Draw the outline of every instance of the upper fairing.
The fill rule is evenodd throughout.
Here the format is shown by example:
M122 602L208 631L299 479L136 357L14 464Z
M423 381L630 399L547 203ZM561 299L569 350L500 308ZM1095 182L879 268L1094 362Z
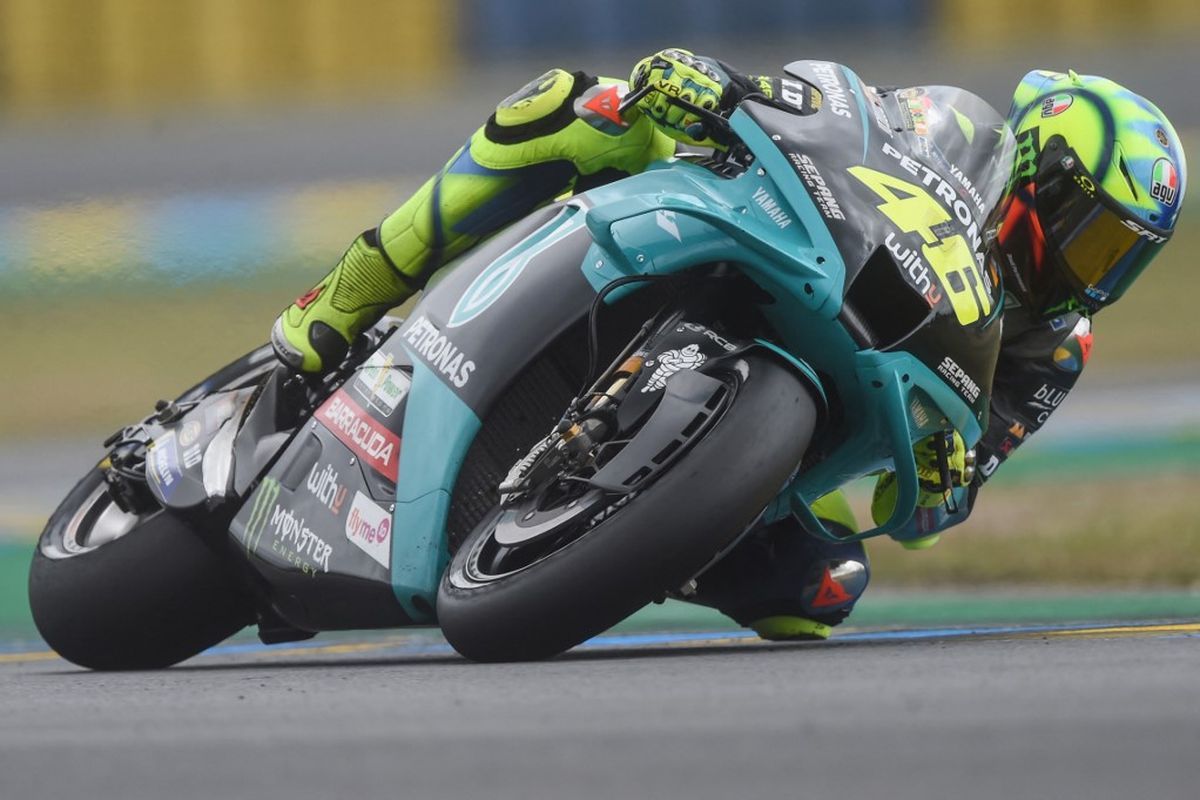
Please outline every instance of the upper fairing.
M885 343L914 353L936 371L949 358L956 373L968 372L972 389L962 393L982 418L999 340L1000 277L986 267L987 221L1007 185L1014 151L1012 136L998 113L974 94L947 86L924 86L892 91L868 87L849 68L828 62L800 60L785 67L788 74L819 87L823 96L818 113L801 116L752 102L743 106L790 162L828 226L846 265L846 298L855 295L855 281L869 264L897 270L905 285L925 303L907 335ZM886 304L876 310L881 315L894 313Z
M823 94L819 113L809 116L769 113L763 106L751 106L753 117L770 132L798 171L815 203L825 216L844 256L849 280L896 226L876 209L883 203L880 195L848 171L862 165L925 188L949 216L947 228L965 234L978 260L982 260L985 221L1004 191L1011 169L1014 147L1002 117L981 98L964 90L946 86L918 86L900 90L868 88L851 69L828 61L797 61L786 66L787 73L819 87ZM818 172L815 177L803 158L808 156Z

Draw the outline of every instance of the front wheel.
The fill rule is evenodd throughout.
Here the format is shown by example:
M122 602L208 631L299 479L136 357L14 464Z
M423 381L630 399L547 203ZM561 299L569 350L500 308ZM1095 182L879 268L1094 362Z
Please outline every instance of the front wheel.
M790 371L771 357L755 355L745 358L745 370L721 376L731 387L730 399L717 421L660 477L644 489L602 505L598 513L563 514L570 528L562 536L542 537L523 547L496 537L502 513L498 508L469 535L452 559L440 585L437 613L444 635L459 653L475 661L531 660L552 656L604 631L669 590L683 586L746 529L792 475L808 446L818 414L808 391Z

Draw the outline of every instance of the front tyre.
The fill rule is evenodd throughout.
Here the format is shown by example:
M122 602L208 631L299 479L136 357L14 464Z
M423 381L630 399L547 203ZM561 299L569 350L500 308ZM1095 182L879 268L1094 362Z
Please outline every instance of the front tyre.
M528 558L508 558L513 570L480 568L484 562L496 564L498 509L470 534L453 557L440 585L437 613L445 637L460 654L475 661L536 660L558 654L607 629L671 589L684 585L745 530L793 474L810 442L818 413L805 385L773 358L755 355L746 358L747 371L737 381L732 400L714 426L664 474L645 489L607 509L580 534L564 538L556 548Z
M34 621L43 639L64 658L80 666L97 670L156 669L178 663L224 640L254 620L251 602L238 587L225 562L189 525L169 512L159 511L139 516L123 512L111 500L100 468L95 468L80 481L51 517L38 542L30 571L29 598Z

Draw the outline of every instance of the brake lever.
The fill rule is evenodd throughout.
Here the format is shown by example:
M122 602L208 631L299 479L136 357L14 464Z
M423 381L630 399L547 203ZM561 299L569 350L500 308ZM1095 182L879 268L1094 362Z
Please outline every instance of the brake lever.
M623 116L643 98L655 90L649 83L625 95L618 107L618 114Z

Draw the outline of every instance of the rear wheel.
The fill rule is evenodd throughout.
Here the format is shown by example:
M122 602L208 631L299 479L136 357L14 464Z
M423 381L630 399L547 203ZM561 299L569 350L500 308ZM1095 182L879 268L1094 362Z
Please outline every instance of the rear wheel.
M121 505L147 509L140 512L125 511L114 502L103 470L97 466L79 481L52 515L38 541L29 575L29 598L34 621L42 637L59 654L78 665L99 670L162 668L184 660L219 642L254 621L253 604L240 587L218 549L221 536L208 541L193 524L159 507L142 485ZM247 385L276 367L269 344L249 352L183 393L173 405L193 404L212 392Z
M594 489L578 497L538 497L536 515L544 515L555 532L521 543L497 528L504 513L498 508L471 533L453 557L440 586L437 613L444 635L460 654L477 661L527 660L553 656L603 631L661 595L684 584L745 530L790 477L806 450L815 425L816 409L806 389L787 368L768 357L747 357L744 374L721 375L731 391L719 418L668 470L642 490L630 494L597 496Z
M30 572L29 597L34 620L42 637L59 655L81 666L101 670L161 668L182 661L223 640L253 621L253 609L221 558L195 529L173 514L160 510L139 516L123 511L112 502L99 467L82 479L53 514L39 540Z

